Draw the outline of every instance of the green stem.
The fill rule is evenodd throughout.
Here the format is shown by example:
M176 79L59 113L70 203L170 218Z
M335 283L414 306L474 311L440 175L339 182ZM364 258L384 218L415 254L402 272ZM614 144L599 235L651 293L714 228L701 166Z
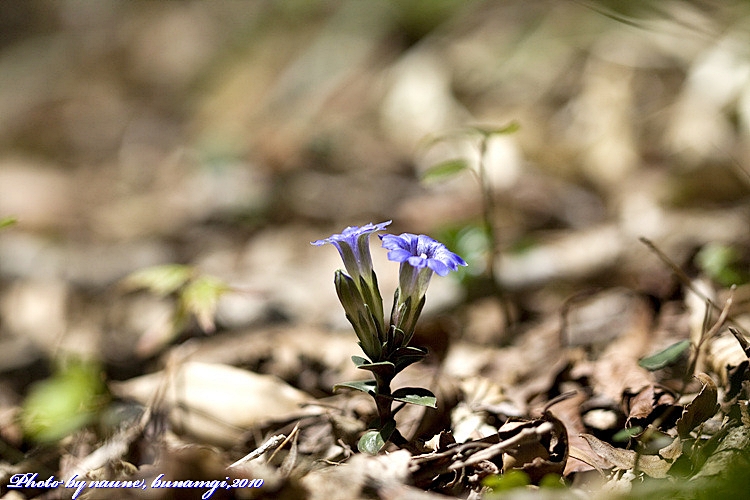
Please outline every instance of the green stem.
M393 415L392 406L393 400L389 397L391 394L390 385L391 379L382 377L375 373L377 395L375 397L376 404L379 417L379 428L383 429L386 424L394 419ZM402 449L405 449L415 454L420 453L418 449L409 443L398 430L394 428L388 439L392 443Z
M492 292L499 300L505 316L505 327L510 326L511 322L510 309L504 297L503 290L496 281L495 272L495 261L498 254L499 254L494 223L495 203L494 195L492 186L487 176L486 161L488 145L490 135L483 135L480 142L479 149L479 178L483 201L483 223L489 246L489 253L487 261L487 269L486 276Z
M487 264L488 274L490 278L494 281L495 259L497 252L497 245L493 220L495 207L494 198L491 185L487 177L486 168L486 160L489 136L482 136L480 143L479 170L480 181L483 200L483 221L490 248L489 256Z
M379 427L382 429L385 424L393 418L392 411L392 403L390 385L391 379L375 374L376 386L376 393L375 400L379 418Z

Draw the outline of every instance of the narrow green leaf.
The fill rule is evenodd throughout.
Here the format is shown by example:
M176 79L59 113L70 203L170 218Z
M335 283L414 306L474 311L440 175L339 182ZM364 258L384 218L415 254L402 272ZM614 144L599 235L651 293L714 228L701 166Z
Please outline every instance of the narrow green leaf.
M484 127L473 127L471 128L486 137L498 135L506 135L514 133L520 129L520 125L517 121L513 121L508 124L504 126L496 128Z
M427 349L423 347L411 346L407 346L396 349L396 350L393 354L394 357L412 356L423 357L427 355L428 353Z
M640 359L638 363L641 367L650 371L654 371L665 367L675 363L691 345L690 340L684 340L674 344L659 352L651 356Z
M369 394L369 395L373 396L375 395L376 383L374 380L368 380L366 381L354 381L338 383L332 387L334 391L335 391L341 388L347 388L352 389Z
M356 367L365 370L370 371L381 376L385 378L392 378L396 373L396 369L395 364L387 361L382 362L362 364Z
M423 182L434 182L444 180L453 176L468 168L468 164L466 160L459 158L444 161L436 164L428 168L422 173L420 177Z
M7 217L3 218L0 218L0 229L7 227L8 227L17 223L17 219L14 217Z
M437 400L434 394L428 390L423 388L408 387L404 388L400 388L393 392L392 397L394 400L406 403L436 408L436 402Z
M358 367L365 364L371 364L371 362L367 359L360 356L359 356L353 355L355 356L351 356L352 362Z
M640 426L635 426L628 428L622 429L616 433L611 439L615 442L626 442L631 438L636 436L643 432L643 428Z

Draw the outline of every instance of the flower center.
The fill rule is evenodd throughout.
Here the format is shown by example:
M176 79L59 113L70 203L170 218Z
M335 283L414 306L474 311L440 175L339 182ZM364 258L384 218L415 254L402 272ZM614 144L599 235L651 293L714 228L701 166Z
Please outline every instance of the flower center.
M426 253L423 252L420 254L420 258L425 259L429 258L428 257Z

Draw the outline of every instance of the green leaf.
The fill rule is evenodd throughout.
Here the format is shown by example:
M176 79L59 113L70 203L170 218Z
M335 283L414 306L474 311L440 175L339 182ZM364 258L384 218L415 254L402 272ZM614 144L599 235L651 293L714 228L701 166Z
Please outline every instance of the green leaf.
M487 476L482 482L483 485L489 488L494 492L501 492L523 487L531 484L531 480L529 476L526 472L519 470L510 470L504 474Z
M17 223L17 219L14 217L6 217L4 218L0 218L0 229L11 226Z
M394 400L406 403L436 408L436 398L434 394L428 390L423 388L406 387L404 388L400 388L393 392L392 397Z
M628 428L622 429L613 435L612 440L615 442L626 442L631 438L636 436L643 432L643 428L640 426L636 426Z
M124 279L122 283L125 288L130 290L143 289L147 289L156 294L161 296L165 296L176 291L183 286L190 280L194 273L193 268L189 266L176 264L168 264L144 268L129 275Z
M654 371L665 367L675 363L691 345L690 340L684 340L674 344L659 352L651 356L640 359L638 363L641 367L650 371Z
M444 180L457 174L468 168L468 163L465 159L457 158L444 161L436 164L428 168L422 173L420 177L422 182L434 182Z
M394 420L391 420L385 424L381 430L370 430L364 433L358 443L358 450L362 453L366 453L371 455L375 455L383 448L395 429L396 424Z
M335 391L341 388L347 388L356 390L362 392L366 393L374 397L375 396L376 382L373 380L368 380L366 381L354 381L338 383L332 387L334 391Z
M371 364L371 362L367 359L360 356L353 355L355 356L351 356L351 358L354 364L358 367L365 364Z
M399 373L408 366L424 359L427 355L427 350L423 348L408 346L410 347L399 348L391 355L391 359L393 359L396 367L396 373Z
M387 361L382 362L362 364L356 367L365 370L370 371L382 377L387 378L392 378L396 373L396 369L395 364Z
M712 278L721 284L728 287L734 284L740 285L748 282L748 276L739 264L740 262L740 253L736 248L730 245L724 245L716 243L709 243L702 248L696 256L697 265L707 274Z
M496 128L484 127L472 127L472 129L478 132L482 135L486 137L494 136L499 135L506 135L514 133L520 129L520 125L517 121L513 121L508 124L504 126Z
M20 421L22 427L26 435L36 442L52 442L67 436L78 429L92 422L104 403L106 392L100 367L94 363L75 360L68 360L66 365L60 368L49 378L37 382L32 386L23 404Z
M200 326L205 332L212 332L215 328L214 318L219 299L222 295L230 290L229 286L222 281L216 278L208 276L201 276L188 283L180 293L180 299L185 310L195 316Z

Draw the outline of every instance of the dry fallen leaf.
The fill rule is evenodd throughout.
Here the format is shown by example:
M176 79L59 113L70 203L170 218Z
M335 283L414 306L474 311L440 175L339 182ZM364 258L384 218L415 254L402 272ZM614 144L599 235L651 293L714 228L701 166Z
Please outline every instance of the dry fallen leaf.
M704 373L700 373L695 376L703 385L700 392L690 403L685 406L681 416L676 423L678 433L681 437L685 437L693 429L713 416L716 412L718 408L717 400L718 394L718 389L711 377Z
M163 391L163 404L169 408L171 422L175 429L216 444L226 445L236 444L247 429L273 421L290 419L303 413L301 405L311 402L313 398L270 375L262 375L227 365L192 362L188 362L176 368L172 374L169 369L111 385L112 392L119 397L133 399L144 405L152 404L154 396L158 391Z
M617 469L626 470L630 470L634 468L636 463L636 458L638 459L637 468L649 476L655 478L665 478L672 464L670 461L665 460L658 456L654 455L638 455L635 451L616 448L609 444L589 434L583 434L582 436L589 444L592 450L598 455L612 463Z

